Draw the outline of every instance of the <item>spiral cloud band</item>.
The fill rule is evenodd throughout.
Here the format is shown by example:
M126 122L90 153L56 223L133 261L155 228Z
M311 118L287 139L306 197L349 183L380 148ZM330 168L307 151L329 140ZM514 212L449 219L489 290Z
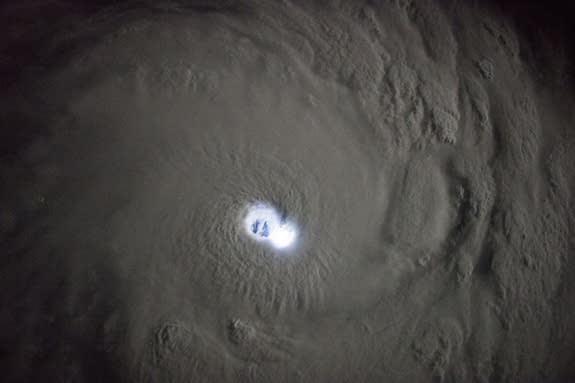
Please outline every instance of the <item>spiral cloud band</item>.
M185 1L123 2L105 7L64 10L35 54L1 90L4 126L20 127L23 137L6 149L0 175L6 189L0 211L0 239L3 248L1 298L11 314L0 317L0 341L9 349L2 368L9 382L42 381L235 382L451 382L534 381L535 376L564 381L575 335L572 308L574 148L572 94L559 88L568 64L540 67L521 29L496 7L472 2L417 1ZM568 63L569 58L546 48L544 38L537 51L545 58Z

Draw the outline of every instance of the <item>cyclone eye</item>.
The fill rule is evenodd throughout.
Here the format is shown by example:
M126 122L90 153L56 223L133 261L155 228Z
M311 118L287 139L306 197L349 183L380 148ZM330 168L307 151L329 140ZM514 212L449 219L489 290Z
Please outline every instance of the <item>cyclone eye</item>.
M278 249L286 248L294 243L297 236L297 232L295 226L280 215L276 209L270 205L262 203L255 203L248 206L246 215L244 221L246 232L252 239L261 242L266 242Z

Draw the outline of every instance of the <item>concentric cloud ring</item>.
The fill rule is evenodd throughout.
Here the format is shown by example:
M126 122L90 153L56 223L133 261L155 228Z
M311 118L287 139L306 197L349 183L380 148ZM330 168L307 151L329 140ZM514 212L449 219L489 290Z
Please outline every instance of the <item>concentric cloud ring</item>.
M349 91L335 82L317 77L292 51L240 32L236 26L226 29L224 22L213 28L200 23L189 25L189 19L176 17L151 23L139 21L74 59L60 86L78 85L105 64L108 75L80 87L69 107L77 124L97 145L79 155L82 162L90 164L105 178L121 171L124 176L120 185L109 184L111 194L121 194L129 201L123 209L115 213L110 236L117 249L126 255L118 261L121 269L166 273L165 278L172 280L174 271L182 274L173 288L188 291L187 296L209 297L220 307L227 301L233 306L268 314L299 310L321 310L330 305L328 296L337 295L338 280L352 269L360 267L364 255L362 245L378 240L382 214L379 150L370 138L371 131ZM246 205L254 201L267 201L298 223L299 238L289 257L273 257L272 251L245 239L239 218ZM141 35L154 32L153 42L141 42ZM122 51L139 38L139 50ZM83 126L81 120L97 121L98 127ZM91 183L103 178L90 178L85 181ZM103 158L102 153L115 153Z

